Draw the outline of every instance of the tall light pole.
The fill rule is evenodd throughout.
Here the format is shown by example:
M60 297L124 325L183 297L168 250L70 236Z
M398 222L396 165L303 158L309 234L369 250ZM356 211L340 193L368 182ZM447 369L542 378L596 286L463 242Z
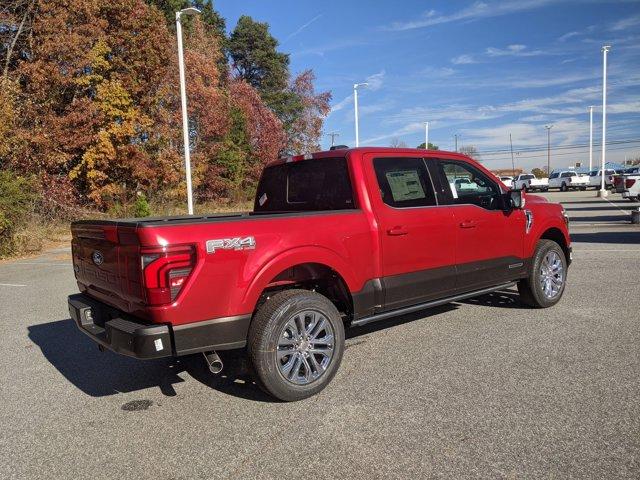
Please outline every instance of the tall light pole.
M354 104L355 126L355 146L358 147L359 145L359 135L358 112L358 87L365 87L369 84L365 82L363 83L357 83L353 85L354 95Z
M179 64L179 72L181 96L181 102L183 129L183 136L185 163L185 170L187 189L187 198L188 214L193 215L193 200L191 174L190 153L188 119L186 89L184 61L181 20L181 15L195 15L201 13L197 8L190 7L176 12L176 24Z
M425 122L425 150L428 150L429 148L429 122Z
M454 134L455 146L455 151L458 152L458 135L456 134Z
M592 169L593 157L593 105L589 107L590 113L590 124L589 145L589 171L593 170Z
M550 132L553 127L552 123L549 125L545 125L546 130L547 128L548 136L548 157L547 170L547 174L549 177L551 173L550 166Z
M602 47L603 57L603 89L602 112L602 138L601 149L602 153L601 164L601 188L599 192L599 196L606 197L607 193L605 186L605 173L606 151L606 99L607 77L607 54L612 46L606 45Z

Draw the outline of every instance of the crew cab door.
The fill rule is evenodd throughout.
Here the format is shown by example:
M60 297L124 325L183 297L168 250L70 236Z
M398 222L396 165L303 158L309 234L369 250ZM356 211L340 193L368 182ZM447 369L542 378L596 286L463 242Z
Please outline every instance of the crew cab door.
M454 244L455 226L451 209L438 207L432 181L424 159L417 157L400 157L396 154L371 154L364 156L367 167L367 177L373 210L377 221L382 255L382 285L384 293L384 311L420 303L451 294L455 289L455 267Z
M440 203L450 205L455 224L455 258L457 273L457 292L469 291L498 284L518 277L524 270L523 250L525 230L525 216L522 210L503 208L504 202L500 186L487 174L469 162L459 160L437 159L431 163L432 175L438 179L438 195Z

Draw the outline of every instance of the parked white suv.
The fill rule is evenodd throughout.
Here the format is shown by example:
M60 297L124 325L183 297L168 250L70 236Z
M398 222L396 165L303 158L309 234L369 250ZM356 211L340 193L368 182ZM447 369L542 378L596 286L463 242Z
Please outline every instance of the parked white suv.
M570 189L575 189L586 190L587 186L589 186L589 177L585 175L581 175L574 171L561 171L552 173L549 178L548 185L549 188L557 188L561 191L567 191Z
M602 170L596 170L589 172L589 186L594 187L597 189L601 189L602 179ZM611 188L613 185L613 176L617 172L613 169L605 169L605 188Z
M534 190L547 191L548 189L548 180L545 178L538 179L532 174L521 174L513 179L513 190L521 190L530 191Z

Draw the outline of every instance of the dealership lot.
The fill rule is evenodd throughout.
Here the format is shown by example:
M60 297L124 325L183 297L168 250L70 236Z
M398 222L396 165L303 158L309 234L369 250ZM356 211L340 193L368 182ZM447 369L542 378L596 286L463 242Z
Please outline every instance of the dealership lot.
M228 370L224 376L211 377L200 358L141 362L99 350L69 319L65 297L76 290L68 249L59 249L36 258L0 263L0 347L4 354L0 362L0 413L4 423L0 437L0 478L241 478L306 477L389 478L430 476L512 478L528 477L637 478L640 474L640 226L629 225L629 210L639 207L613 195L607 200L596 198L593 191L542 194L553 201L562 201L570 217L574 256L564 299L553 309L533 310L521 306L514 291L505 291L350 331L342 366L331 386L313 398L293 404L276 403L261 392L242 371Z

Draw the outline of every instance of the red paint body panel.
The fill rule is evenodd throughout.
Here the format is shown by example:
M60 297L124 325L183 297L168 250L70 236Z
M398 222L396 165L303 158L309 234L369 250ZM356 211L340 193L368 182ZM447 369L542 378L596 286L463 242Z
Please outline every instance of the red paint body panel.
M345 155L348 162L356 208L351 210L283 215L236 217L209 221L196 219L192 222L99 222L72 225L74 270L81 290L102 301L130 314L153 322L177 325L252 313L263 290L282 272L300 263L318 263L329 267L342 277L350 292L359 292L369 280L507 256L529 259L540 236L549 228L560 229L568 245L570 241L561 206L532 195L526 195L526 208L533 213L534 222L530 232L526 235L524 210L490 211L475 206L465 205L394 209L382 202L371 160L379 156L445 158L465 161L490 174L486 169L467 157L455 153L406 149L360 148L314 154L313 159ZM195 249L195 265L173 304L155 307L146 306L141 265L141 248L192 244ZM222 249L207 254L206 245L207 240L249 236L255 238L255 248L242 250ZM104 261L97 267L91 257L97 251L101 252ZM461 228L460 223L475 222L474 228ZM397 235L387 233L397 227L402 231Z

